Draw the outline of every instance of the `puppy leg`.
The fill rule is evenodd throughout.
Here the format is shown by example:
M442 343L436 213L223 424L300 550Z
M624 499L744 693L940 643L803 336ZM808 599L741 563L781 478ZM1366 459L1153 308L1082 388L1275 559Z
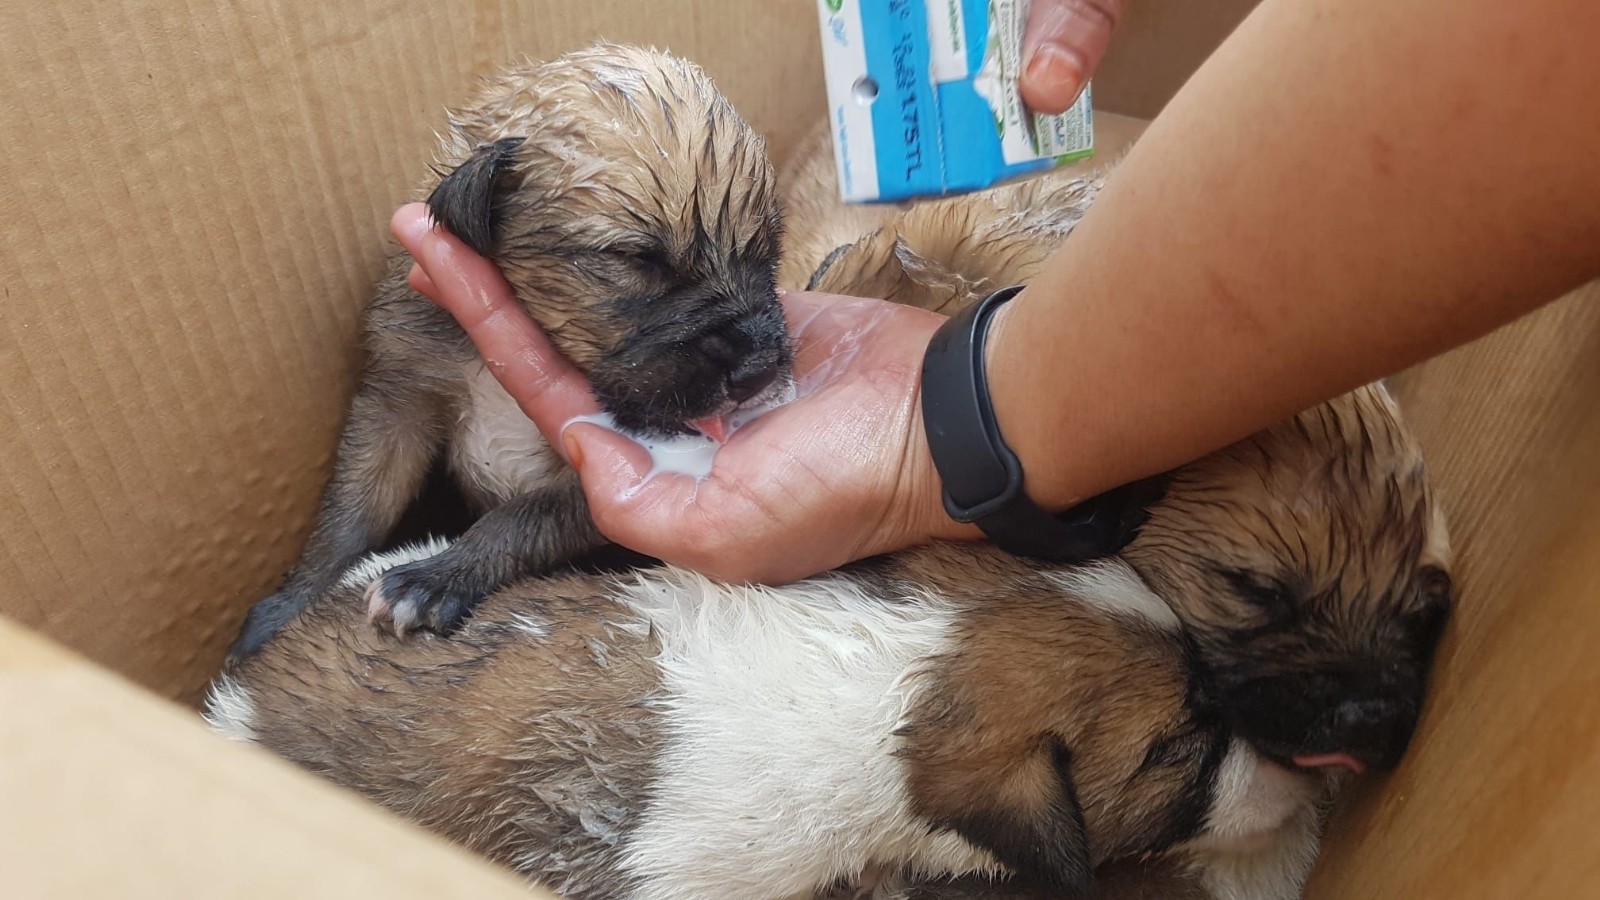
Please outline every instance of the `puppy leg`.
M1299 813L1266 838L1261 846L1245 850L1209 850L1197 852L1193 858L1193 866L1207 897L1213 900L1294 900L1302 896L1303 889L1319 850L1321 825L1320 816L1316 808L1308 808Z
M352 565L386 538L422 485L429 466L443 439L444 400L436 394L408 389L404 380L367 379L356 395L338 447L335 470L324 492L314 529L299 560L278 591L254 604L226 660L229 669L256 652L316 596L329 588Z
M376 622L389 621L397 635L422 627L442 634L453 630L481 600L510 581L544 573L606 543L593 525L577 474L565 469L551 485L514 499L488 512L443 553L388 570L368 587L369 616Z

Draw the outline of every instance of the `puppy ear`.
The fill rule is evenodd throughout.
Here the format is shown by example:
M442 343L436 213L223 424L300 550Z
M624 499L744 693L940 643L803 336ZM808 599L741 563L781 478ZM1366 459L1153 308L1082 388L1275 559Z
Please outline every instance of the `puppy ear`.
M1092 889L1093 871L1084 820L1071 772L1071 752L1059 739L1051 738L1046 745L1020 762L1001 784L977 785L939 821L976 846L985 849L1013 873L1015 883L1048 889L1055 895L1070 898L1087 897Z
M837 261L854 247L853 242L838 246L827 254L810 277L804 290L808 292L816 291L829 270Z
M523 142L523 138L507 138L479 146L467 159L446 175L426 201L434 221L459 239L479 255L489 256L494 246L501 218L498 201L521 185L521 176L515 165L515 152Z

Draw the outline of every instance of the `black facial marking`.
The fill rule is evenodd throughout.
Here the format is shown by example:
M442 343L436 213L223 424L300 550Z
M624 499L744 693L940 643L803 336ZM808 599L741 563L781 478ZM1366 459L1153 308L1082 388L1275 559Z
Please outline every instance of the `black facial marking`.
M759 251L753 255L702 244L672 253L662 242L635 241L613 247L614 265L627 267L626 273L606 280L619 288L600 310L615 326L618 339L587 373L598 399L622 429L641 435L675 434L688 432L687 420L727 412L789 376L793 352L775 283L777 238L765 232L776 226L776 220L763 220L766 227L744 245Z
M1285 628L1298 618L1301 604L1296 590L1282 581L1262 573L1234 568L1217 568L1217 572L1239 597L1261 612L1274 629Z
M1337 753L1350 754L1372 770L1387 770L1398 764L1415 730L1424 684L1424 672L1412 665L1314 669L1235 680L1222 687L1227 716L1235 732L1271 759L1289 765L1295 756Z
M446 175L426 201L434 220L480 255L490 256L495 243L500 217L497 207L499 198L519 186L520 179L512 165L515 152L524 140L520 138L508 138L482 145L453 171Z
M977 806L957 821L938 823L956 831L973 844L989 851L992 855L1014 873L1014 884L1049 888L1068 898L1089 896L1093 880L1088 838L1072 775L1070 750L1058 739L1051 739L1048 748L1056 789L1048 796L1036 798L1038 805L1028 809L1008 808L994 803Z

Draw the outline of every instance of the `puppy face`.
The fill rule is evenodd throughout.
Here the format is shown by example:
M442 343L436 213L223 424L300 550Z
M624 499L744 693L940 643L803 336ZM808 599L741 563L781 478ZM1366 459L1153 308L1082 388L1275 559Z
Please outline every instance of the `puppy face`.
M1375 385L1346 395L1175 473L1168 493L1126 555L1173 605L1192 638L1231 728L1273 762L1304 768L1388 769L1398 763L1416 727L1431 661L1452 605L1448 543L1419 452L1386 392Z
M792 352L776 290L782 219L765 145L718 92L702 69L663 53L601 44L546 65L512 70L488 84L469 110L452 113L449 155L458 161L428 197L436 220L478 252L494 260L556 346L587 374L600 401L623 428L641 434L687 432L691 424L767 398L788 384Z

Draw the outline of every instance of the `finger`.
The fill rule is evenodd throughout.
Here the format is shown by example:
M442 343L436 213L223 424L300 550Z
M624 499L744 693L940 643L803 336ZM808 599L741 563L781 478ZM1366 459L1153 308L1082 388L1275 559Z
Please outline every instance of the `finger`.
M1065 112L1074 103L1104 55L1122 11L1124 0L1033 0L1024 34L1023 73L1019 82L1024 103L1035 112L1053 114Z
M420 265L413 263L408 273L408 282L412 288L437 303L439 302L439 294L437 288Z
M560 438L565 454L578 472L594 523L607 539L640 553L673 562L682 555L673 541L684 534L684 515L695 505L698 483L690 476L653 472L653 462L646 449L608 428L581 422L567 426Z
M423 204L411 204L396 212L391 224L395 236L416 261L434 289L431 296L458 321L485 360L489 370L550 443L557 447L561 429L574 417L600 411L584 376L551 345L541 329L530 319L495 266L440 229L434 228Z

